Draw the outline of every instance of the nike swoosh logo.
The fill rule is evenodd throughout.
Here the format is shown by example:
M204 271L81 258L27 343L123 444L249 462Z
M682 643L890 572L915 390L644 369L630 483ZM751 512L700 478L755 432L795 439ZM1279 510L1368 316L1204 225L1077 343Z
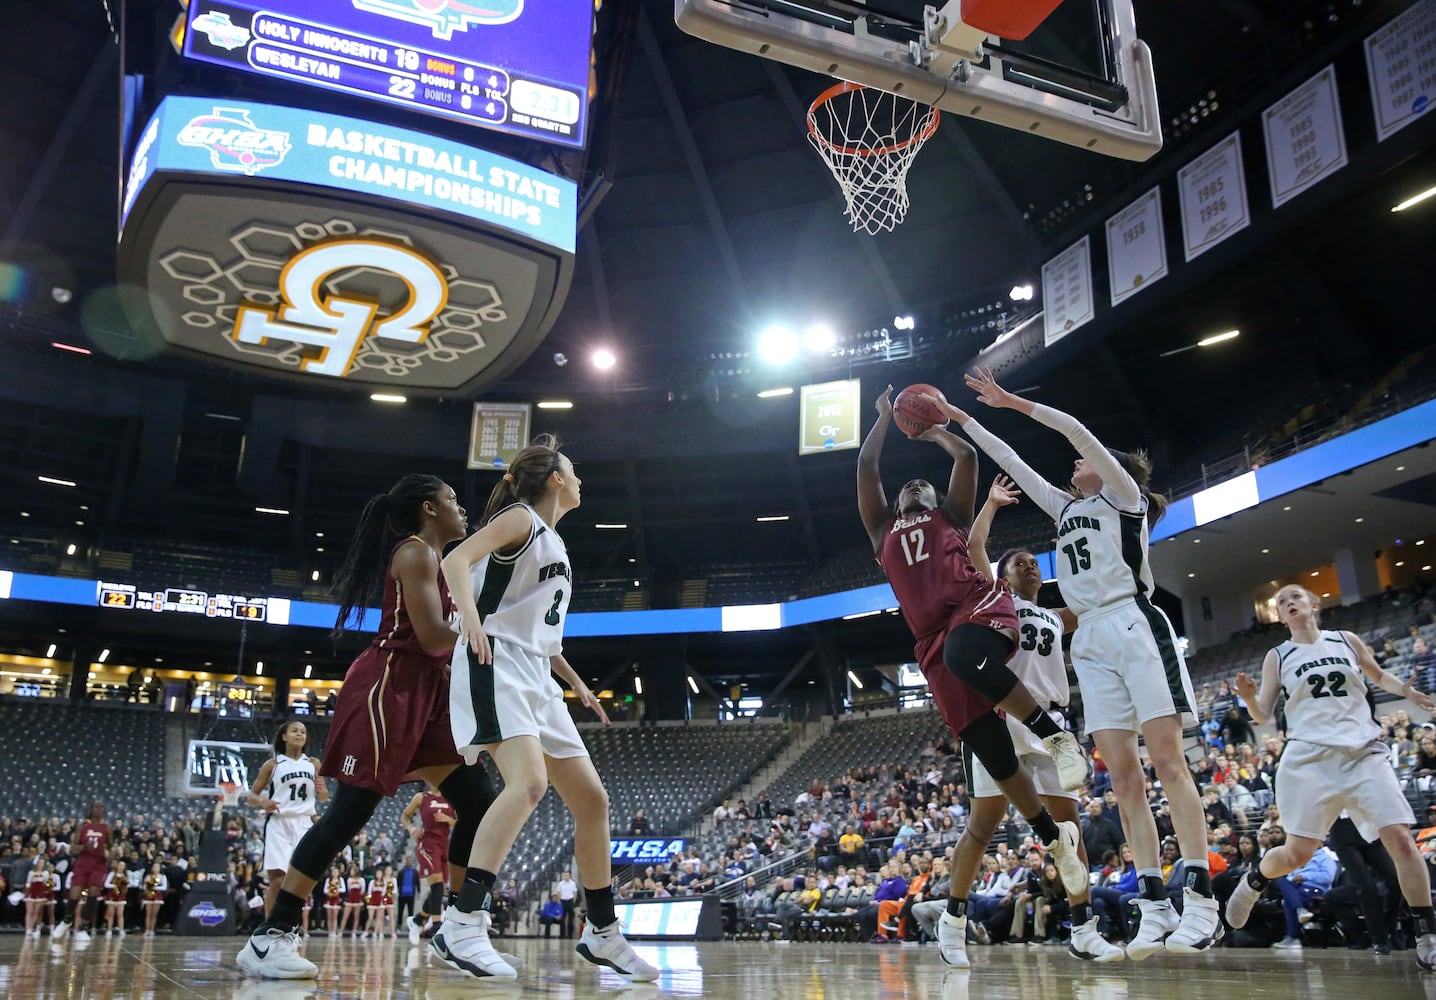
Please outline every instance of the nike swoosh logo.
M1127 630L1129 631L1131 630L1135 627L1135 623L1133 623L1129 625Z
M256 955L261 959L265 959L269 953L270 949L268 948L261 950L251 942L251 946Z
M986 656L978 665L977 663L976 669L980 671L984 668L987 661Z

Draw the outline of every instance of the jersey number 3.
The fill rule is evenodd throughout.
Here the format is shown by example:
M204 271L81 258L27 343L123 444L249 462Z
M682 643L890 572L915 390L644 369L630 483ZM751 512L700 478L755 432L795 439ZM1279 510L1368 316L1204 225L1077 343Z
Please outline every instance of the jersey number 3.
M925 534L923 530L918 528L899 536L906 561L909 566L927 559L929 555L925 548Z
M551 626L557 626L560 622L561 617L558 609L564 596L564 591L560 589L555 592L552 606L544 616L544 623Z

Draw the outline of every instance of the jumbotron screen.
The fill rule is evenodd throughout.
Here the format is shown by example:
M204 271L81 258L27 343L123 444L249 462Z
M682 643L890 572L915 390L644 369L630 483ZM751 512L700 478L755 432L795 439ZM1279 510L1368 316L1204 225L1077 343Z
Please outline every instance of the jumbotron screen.
M592 0L482 0L327 0L263 0L259 2L192 0L182 48L187 57L269 77L357 95L517 135L579 148L585 143L593 6Z

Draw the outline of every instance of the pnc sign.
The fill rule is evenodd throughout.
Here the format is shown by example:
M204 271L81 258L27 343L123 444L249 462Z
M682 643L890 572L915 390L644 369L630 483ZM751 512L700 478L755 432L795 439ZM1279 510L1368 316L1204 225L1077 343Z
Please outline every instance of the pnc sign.
M272 340L282 340L312 348L299 367L308 374L346 377L367 337L378 337L411 344L423 344L431 323L446 305L449 290L443 274L435 264L410 247L361 238L335 240L310 247L294 255L281 272L278 290L283 302L274 310L248 304L239 307L231 336L238 342L264 346ZM362 268L394 275L407 286L408 300L388 318L378 319L379 303L369 298L322 293L323 283L336 273Z

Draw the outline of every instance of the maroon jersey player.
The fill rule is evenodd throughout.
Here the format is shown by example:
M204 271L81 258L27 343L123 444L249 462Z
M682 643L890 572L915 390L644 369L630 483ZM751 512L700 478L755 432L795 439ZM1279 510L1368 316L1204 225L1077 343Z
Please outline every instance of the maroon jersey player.
M81 823L73 838L73 861L68 898L73 909L72 918L77 941L83 942L89 939L87 926L98 923L97 911L103 898L104 882L109 870L108 853L111 836L110 827L104 822L105 804L95 801L86 820ZM62 921L55 926L53 937L62 938L70 927Z
M443 896L448 874L447 857L451 830L456 820L452 807L434 787L413 795L401 818L416 841L415 853L417 874L427 885L426 895L419 913L410 917L408 931L412 943L417 944L420 937L434 928L426 927L431 919L441 917Z
M864 526L914 637L917 658L942 719L980 761L1039 836L1070 881L1087 878L1078 853L1080 833L1074 823L1056 823L1043 804L1028 774L1020 768L1007 726L995 708L1025 722L1051 748L1064 784L1080 787L1087 773L1087 761L1074 737L1059 728L1005 664L1016 648L1017 619L1009 592L974 569L967 548L977 489L977 463L974 448L942 426L931 427L918 437L939 446L954 460L945 497L921 478L908 481L889 504L879 473L879 457L892 419L890 385L876 400L878 418L862 444L858 466L858 503ZM964 833L954 855L948 911L939 923L939 951L944 961L959 967L970 966L965 950L967 894L986 846Z

